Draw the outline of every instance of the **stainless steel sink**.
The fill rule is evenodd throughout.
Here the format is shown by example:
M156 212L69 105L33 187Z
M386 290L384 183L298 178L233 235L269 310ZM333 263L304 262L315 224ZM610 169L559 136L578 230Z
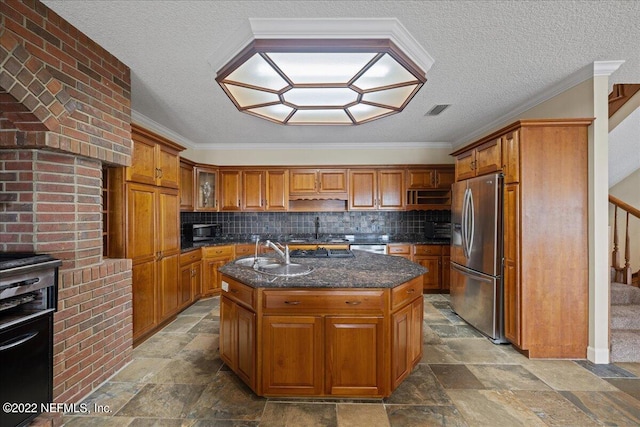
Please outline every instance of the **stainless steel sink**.
M237 259L234 263L241 266L248 267L252 267L255 265L277 264L278 264L278 259L271 257L259 257L255 258L254 256L249 257Z
M305 265L292 263L291 264L274 263L270 264L265 264L257 265L253 268L257 271L264 274L285 277L299 276L308 274L313 271L313 267Z

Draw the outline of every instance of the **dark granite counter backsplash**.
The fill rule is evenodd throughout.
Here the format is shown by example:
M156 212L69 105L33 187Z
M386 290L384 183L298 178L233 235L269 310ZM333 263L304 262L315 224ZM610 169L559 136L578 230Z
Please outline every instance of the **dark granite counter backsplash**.
M356 243L361 243L357 236L386 235L390 237L387 243L400 242L434 244L448 244L447 240L427 240L424 236L424 224L428 221L449 222L451 211L429 210L428 211L378 212L351 211L347 212L181 212L181 223L221 224L221 236L207 245L255 242L256 236L263 240L267 239L284 242L298 238L315 238L317 217L319 221L319 243L327 243L331 237L341 238L347 235L356 235ZM183 250L194 246L188 242L182 242Z

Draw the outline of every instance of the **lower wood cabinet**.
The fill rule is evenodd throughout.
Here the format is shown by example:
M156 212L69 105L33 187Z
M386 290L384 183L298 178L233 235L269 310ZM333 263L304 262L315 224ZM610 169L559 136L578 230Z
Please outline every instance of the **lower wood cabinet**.
M220 306L221 317L220 352L221 359L248 385L253 389L255 386L255 340L256 314L230 299L221 297Z
M392 388L396 388L410 373L412 369L420 360L422 356L421 346L423 329L422 324L423 314L423 299L419 298L392 315L392 358L391 362L392 376Z
M290 396L377 397L389 396L419 362L422 356L422 323L423 317L422 278L418 277L393 289L254 289L226 275L222 275L220 354L223 361L259 396Z
M450 288L450 265L449 246L443 245L414 245L414 250L413 261L421 265L429 270L424 276L423 290L430 293L437 292L448 292Z
M200 298L202 292L201 288L202 280L201 250L193 250L180 255L180 269L178 291L178 303L179 309L183 309L190 304Z
M266 395L323 395L324 363L324 347L323 318L319 316L264 316L263 321L262 335L263 339L263 371L262 392Z
M225 245L223 246L214 246L202 248L203 279L202 286L202 297L217 295L220 293L220 274L218 270L220 267L232 261L234 257L234 245Z

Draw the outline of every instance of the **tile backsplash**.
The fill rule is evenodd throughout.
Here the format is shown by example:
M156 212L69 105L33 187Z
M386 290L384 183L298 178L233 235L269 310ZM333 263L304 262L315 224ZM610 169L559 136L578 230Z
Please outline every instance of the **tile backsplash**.
M275 234L287 235L292 234L298 235L315 233L315 219L319 217L319 233L324 235L331 234L339 234L378 233L393 236L412 234L424 234L424 221L437 221L446 222L450 221L450 211L436 210L427 211L379 212L364 212L360 211L340 212L181 212L181 223L216 223L221 225L222 235Z

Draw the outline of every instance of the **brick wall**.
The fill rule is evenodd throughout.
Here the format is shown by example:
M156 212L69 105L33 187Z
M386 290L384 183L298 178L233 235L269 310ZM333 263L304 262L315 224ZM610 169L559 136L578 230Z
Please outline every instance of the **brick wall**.
M36 0L0 0L0 251L29 251L51 254L64 261L60 270L58 311L54 317L54 401L62 403L75 403L118 370L130 360L132 343L131 264L129 260L102 259L102 217L101 182L103 165L125 166L131 163L130 92L130 71L127 66Z

